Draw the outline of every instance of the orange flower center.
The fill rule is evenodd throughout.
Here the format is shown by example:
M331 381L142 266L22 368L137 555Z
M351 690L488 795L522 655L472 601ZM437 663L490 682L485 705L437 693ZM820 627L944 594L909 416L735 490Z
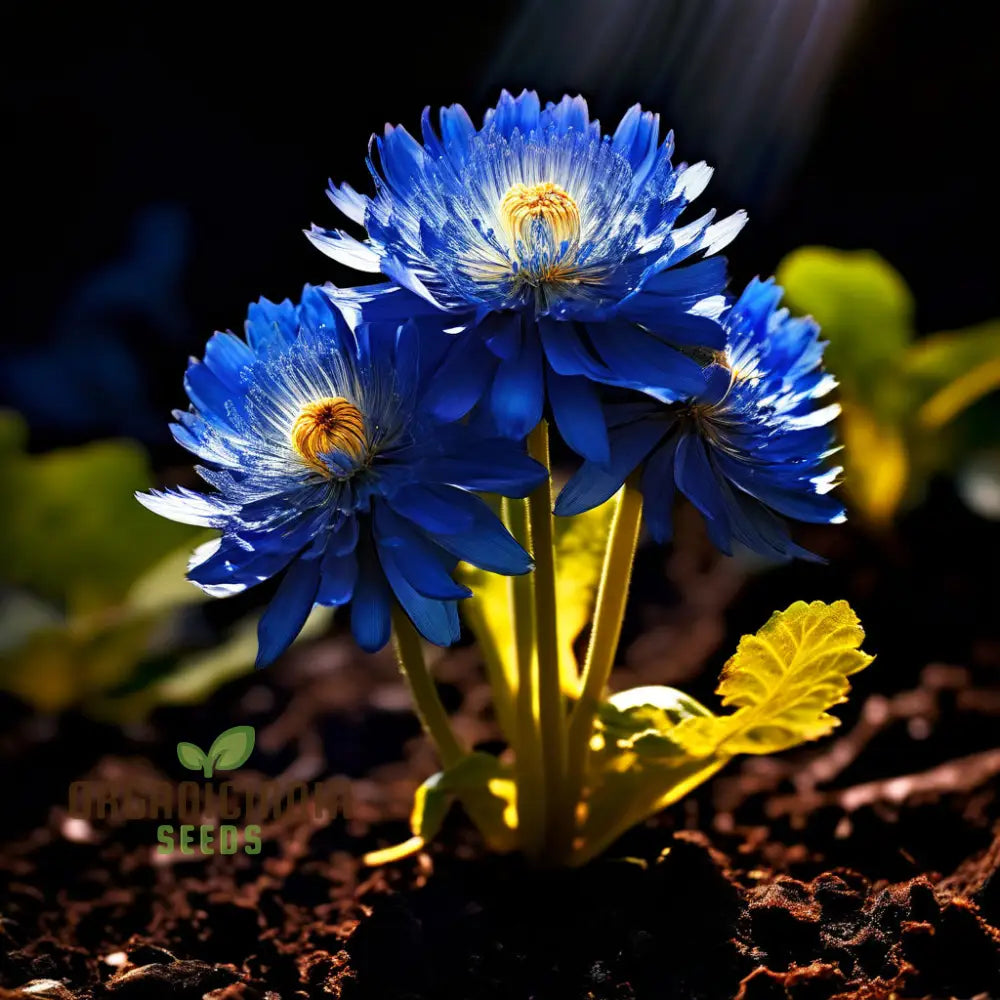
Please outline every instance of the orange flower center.
M565 240L572 244L580 239L580 213L576 202L562 187L550 182L543 182L532 186L516 183L508 190L501 201L499 215L512 244L519 240L530 248L535 241L536 225L540 222L547 227L551 234L553 245L557 251Z
M305 463L328 477L332 474L321 456L333 452L344 452L356 460L361 460L368 446L363 415L357 407L342 397L327 397L303 406L292 427L291 436L293 446Z

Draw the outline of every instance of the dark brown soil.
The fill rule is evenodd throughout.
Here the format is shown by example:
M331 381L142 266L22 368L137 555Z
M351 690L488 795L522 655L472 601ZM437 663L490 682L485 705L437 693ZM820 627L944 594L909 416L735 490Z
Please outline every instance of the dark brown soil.
M0 997L216 998L339 997L349 1000L632 1000L1000 997L1000 748L1000 662L995 583L971 569L998 532L940 501L933 513L912 517L896 539L878 541L847 533L805 539L832 557L828 568L793 567L753 578L693 540L664 560L654 551L643 552L616 685L676 683L709 700L716 672L739 636L794 599L848 597L870 631L866 647L879 658L858 681L842 730L819 745L776 757L739 761L685 801L625 837L602 858L579 872L538 872L513 857L488 856L457 810L430 851L380 870L365 869L356 859L366 850L404 839L412 789L435 768L389 656L363 657L339 636L295 650L279 668L229 685L199 707L158 711L149 723L122 731L78 716L42 720L17 703L0 702L3 831L0 835ZM290 819L266 826L260 855L156 857L156 821L84 822L66 817L67 785L78 778L182 780L174 748L181 738L206 746L219 731L238 722L257 726L257 750L241 773L306 780L345 774L352 782L351 817L326 824ZM465 739L499 752L474 648L452 651L436 666L442 692ZM978 554L963 540L983 530Z

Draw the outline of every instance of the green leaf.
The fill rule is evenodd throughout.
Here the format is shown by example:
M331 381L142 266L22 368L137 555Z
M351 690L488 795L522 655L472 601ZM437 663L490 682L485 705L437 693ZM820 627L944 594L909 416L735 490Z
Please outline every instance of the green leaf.
M201 771L207 762L206 756L198 746L189 742L181 742L177 744L177 753L180 763L187 769L195 771Z
M152 623L146 616L112 615L107 618L81 617L68 620L57 613L47 622L35 618L35 627L17 637L17 644L0 653L0 685L47 713L59 711L71 705L84 705L91 714L100 715L98 700L101 693L124 683L134 672L149 648Z
M818 601L810 604L798 601L782 612L776 612L756 635L742 637L735 655L727 662L717 691L724 705L737 707L731 715L685 719L669 734L690 756L703 757L741 753L765 754L779 751L828 734L840 722L827 710L846 700L850 675L866 667L874 659L858 649L865 635L852 608L843 600L828 605Z
M710 710L690 696L676 689L663 686L644 686L617 693L601 706L598 713L598 731L605 740L612 741L620 751L631 751L644 758L675 757L684 751L670 737L670 733L683 719L712 716Z
M9 410L0 410L0 462L6 462L20 455L24 450L27 444L27 424L19 414Z
M160 559L142 573L129 589L123 602L133 613L156 613L209 600L208 595L199 587L185 577L193 550L200 544L211 539L215 533L206 532L192 537Z
M112 692L106 703L107 714L115 718L132 718L144 716L154 706L165 704L200 704L214 691L229 681L253 672L257 646L257 617L252 616L236 623L228 637L219 644L167 661L157 675L141 687L122 692ZM334 609L318 606L313 609L295 642L312 640L327 631L334 614Z
M428 778L417 791L414 808L411 818L411 828L414 834L429 840L439 831L452 796L479 789L486 789L492 781L505 773L500 761L494 756L480 752L474 752L465 756L451 767Z
M924 393L929 395L988 360L1000 358L1000 318L962 329L935 333L919 339L907 350L902 360L902 368L906 377L919 384Z
M402 859L418 851L439 832L453 800L458 797L474 817L477 826L496 850L509 850L513 847L516 818L514 811L514 785L506 769L495 756L473 751L451 767L426 779L416 790L410 823L413 837L403 843L368 853L364 859L366 864L374 866Z
M993 320L963 330L940 332L921 339L910 348L903 357L903 373L921 404L915 418L922 431L942 426L986 395L1000 388L1000 320Z
M451 802L451 796L444 786L445 772L437 772L422 783L416 791L410 820L411 830L415 836L426 842L434 838L440 830Z
M218 770L235 770L244 764L249 758L253 750L255 741L255 732L254 727L247 725L239 725L226 730L215 739L209 751L208 756L211 767Z
M144 450L132 441L105 441L33 456L23 453L24 426L17 416L7 413L0 422L0 551L4 551L3 581L23 586L47 598L67 605L74 614L109 607L123 598L130 584L148 567L190 538L199 530L152 515L136 502L133 492L148 488L152 482Z
M461 609L469 626L476 638L481 652L493 677L506 677L511 690L517 690L515 642L509 596L510 579L506 577L491 573L465 563L460 563L455 574L459 580L473 591L472 596L461 602Z
M829 342L824 359L849 395L860 398L879 412L898 412L901 405L897 382L893 376L899 365L903 354L913 338L914 302L908 287L897 271L879 255L869 250L843 251L813 245L796 249L780 263L777 272L777 281L785 290L785 303L794 314L811 314L822 327L823 337Z

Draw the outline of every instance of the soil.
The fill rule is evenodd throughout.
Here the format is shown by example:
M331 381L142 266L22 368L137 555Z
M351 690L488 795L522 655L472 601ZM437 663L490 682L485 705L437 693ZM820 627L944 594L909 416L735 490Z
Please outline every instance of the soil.
M1000 549L1000 526L975 520L944 490L890 536L872 537L854 528L808 534L802 540L831 559L826 567L796 565L761 574L712 553L692 521L670 553L643 549L614 684L673 683L710 702L717 672L740 636L795 599L849 598L869 632L865 647L879 657L857 681L840 730L824 742L776 757L739 760L688 799L626 835L601 858L580 871L539 872L516 857L488 856L458 809L452 811L440 840L413 858L373 871L357 860L364 851L406 839L412 790L436 768L389 655L363 656L340 634L295 649L278 668L228 684L202 705L158 710L148 722L122 729L74 714L42 719L12 700L0 701L3 826L0 832L0 998L343 998L347 1000L632 1000L1000 997L1000 638L995 581L982 569ZM182 739L206 746L226 725L254 724L258 747L240 774L312 781L339 774L351 779L350 816L327 823L296 817L265 825L259 855L156 855L156 820L84 821L67 816L67 786L77 779L182 780L174 745ZM464 739L496 753L501 750L474 646L449 651L435 667L443 696Z

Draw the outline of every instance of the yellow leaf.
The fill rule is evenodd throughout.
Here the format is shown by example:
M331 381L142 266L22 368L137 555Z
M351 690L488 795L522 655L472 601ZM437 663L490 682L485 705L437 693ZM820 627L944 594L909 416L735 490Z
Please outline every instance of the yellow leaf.
M858 649L865 635L854 612L844 600L828 605L819 601L809 604L799 601L783 612L776 612L756 635L742 637L735 655L727 662L717 691L724 706L736 706L736 711L726 716L687 718L670 731L670 737L694 757L743 753L767 754L827 735L839 722L827 710L845 701L850 686L847 677L867 666L873 658Z
M852 505L870 524L881 525L890 521L902 500L908 483L909 461L907 450L900 429L878 420L866 407L843 399L840 431L844 446L844 458L847 470L843 481Z
M556 596L561 678L564 692L570 697L577 698L579 669L573 648L576 639L591 618L601 573L606 542L617 499L613 498L600 506L576 516L555 519ZM511 692L517 690L515 639L510 597L510 579L461 563L458 572L459 579L473 591L473 596L462 602L462 608L493 676L506 676Z
M456 573L458 579L472 590L472 596L461 602L462 612L477 641L486 665L492 687L496 690L499 685L504 685L514 695L518 686L516 652L510 592L510 578L491 573L466 563L460 563ZM514 720L506 703L497 699L496 708L503 731L508 734L514 732Z
M601 574L610 526L618 499L613 497L602 505L572 517L556 518L555 525L557 622L560 651L560 670L565 693L575 698L579 695L578 686L579 668L573 647L578 636L591 619Z

